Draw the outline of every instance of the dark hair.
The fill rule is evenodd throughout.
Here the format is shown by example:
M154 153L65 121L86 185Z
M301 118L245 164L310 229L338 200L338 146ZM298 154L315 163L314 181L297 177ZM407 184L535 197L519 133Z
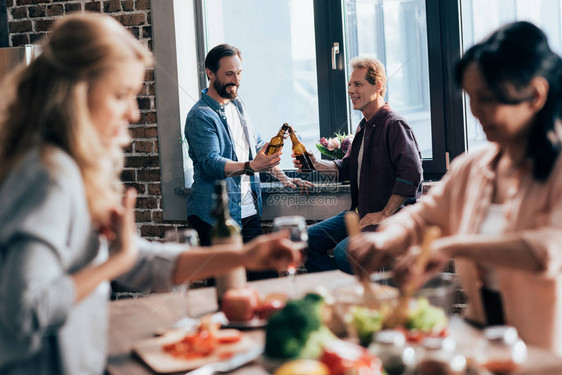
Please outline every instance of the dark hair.
M533 174L536 179L543 181L547 179L555 163L560 151L560 143L557 137L553 137L556 122L560 116L560 111L562 64L560 57L551 50L546 36L543 31L531 23L527 22L515 22L506 25L497 30L486 39L470 48L464 55L456 67L456 82L461 85L466 68L472 63L476 63L489 88L500 103L511 105L515 105L531 99L525 91L533 77L542 76L549 84L549 92L544 106L537 114L531 130L527 151L527 156L533 161ZM515 95L511 89L515 88Z
M211 49L208 53L205 59L205 68L210 70L211 72L216 73L220 67L220 60L224 57L237 55L241 60L241 54L239 50L235 47L228 44L220 44Z

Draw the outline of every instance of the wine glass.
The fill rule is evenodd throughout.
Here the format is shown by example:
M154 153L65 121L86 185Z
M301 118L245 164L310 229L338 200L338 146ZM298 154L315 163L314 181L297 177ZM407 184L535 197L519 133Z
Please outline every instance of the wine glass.
M190 331L197 327L199 323L198 319L192 318L191 315L191 305L188 300L188 293L190 285L190 280L187 280L181 285L176 288L176 289L180 294L184 303L183 307L185 316L180 320L174 323L174 327L179 328L183 327L186 331ZM165 242L172 242L186 244L192 247L199 246L199 238L196 230L192 229L186 229L177 231L173 230L167 231L164 238Z
M296 291L296 271L297 267L303 264L306 253L306 250L308 246L308 235L306 227L306 221L304 217L300 216L284 216L275 218L273 224L273 231L289 230L290 234L290 240L297 245L301 255L300 260L300 264L291 263L287 270L290 281L293 286L294 295Z

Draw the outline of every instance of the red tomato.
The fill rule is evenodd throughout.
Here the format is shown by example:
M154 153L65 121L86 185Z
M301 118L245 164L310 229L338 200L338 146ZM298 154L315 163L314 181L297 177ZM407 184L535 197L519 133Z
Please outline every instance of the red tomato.
M253 319L256 310L259 304L259 295L254 289L247 287L243 288L237 288L228 290L224 295L222 302L222 310L226 316L231 321L247 321Z
M270 299L265 301L259 306L257 310L257 314L260 319L267 319L274 313L279 310L283 308L285 304L285 302L279 300L271 299Z

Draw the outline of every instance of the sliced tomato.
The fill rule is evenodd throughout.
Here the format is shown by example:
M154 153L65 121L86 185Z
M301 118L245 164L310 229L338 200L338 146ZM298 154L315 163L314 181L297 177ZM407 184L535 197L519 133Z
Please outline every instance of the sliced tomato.
M218 342L218 343L223 344L234 343L240 341L242 337L242 335L241 331L234 329L223 329L216 331L214 335Z
M191 335L186 336L177 342L163 345L162 349L174 356L188 359L208 356L214 351L217 346L218 342L216 338L206 330L203 330Z
M320 361L327 365L330 369L332 375L343 375L348 374L352 371L357 374L380 375L382 372L382 364L379 358L370 354L365 348L355 344L339 340L336 340L326 345L320 358Z
M219 354L218 355L219 360L227 360L233 357L235 353L231 351L227 351Z

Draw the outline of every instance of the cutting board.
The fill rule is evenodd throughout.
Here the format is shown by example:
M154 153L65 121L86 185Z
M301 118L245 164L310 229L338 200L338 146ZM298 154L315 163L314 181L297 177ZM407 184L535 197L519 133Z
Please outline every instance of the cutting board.
M214 352L210 356L193 359L189 359L177 358L162 350L163 345L179 341L185 336L185 329L177 329L169 332L161 336L144 340L136 344L133 349L136 354L155 372L164 374L192 370L207 364L223 361L227 353L239 354L254 348L259 345L258 341L243 333L240 341L234 343L224 344L220 344Z

